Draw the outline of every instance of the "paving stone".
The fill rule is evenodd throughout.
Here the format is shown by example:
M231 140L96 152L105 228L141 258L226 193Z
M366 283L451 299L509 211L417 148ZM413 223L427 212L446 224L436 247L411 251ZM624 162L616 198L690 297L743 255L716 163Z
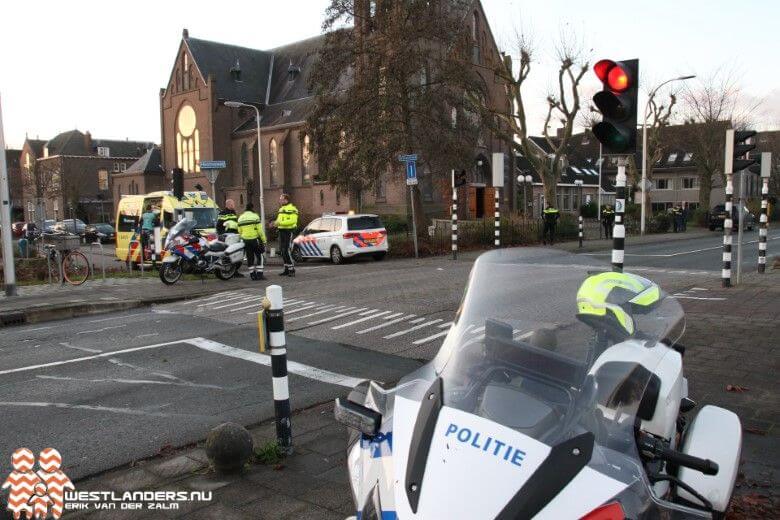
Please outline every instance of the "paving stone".
M247 518L244 512L232 508L223 504L215 504L198 510L187 518L196 518L199 520L243 520Z
M201 448L197 448L184 453L185 456L193 460L201 463L205 465L211 464L210 463L206 454L205 449Z
M288 470L292 470L311 475L318 475L327 471L337 466L341 465L344 458L337 455L328 457L318 453L307 453L289 457L286 461L286 466Z
M339 424L333 424L329 426L308 434L309 438L304 441L303 439L299 440L299 445L318 453L325 455L332 455L345 452L347 444L348 434L345 428Z
M343 463L320 475L318 475L318 478L327 480L343 485L348 491L349 487L349 476L346 464Z
M236 480L233 478L228 478L222 475L213 474L211 475L203 475L195 476L176 482L179 484L184 485L193 490L198 491L214 491L223 487L229 485Z
M352 509L353 506L351 491L342 484L326 481L322 481L318 486L307 491L296 497L298 498L331 510L337 511L341 509L345 504L349 504Z
M222 503L228 504L232 507L236 508L240 508L251 502L277 494L276 491L266 487L262 484L255 481L242 478L219 490L215 494L215 499Z
M99 480L106 488L118 491L133 491L146 489L155 487L164 481L162 477L151 473L142 468L134 468L129 470L120 470L107 475ZM100 486L95 481L93 489L100 489Z
M296 518L313 507L311 504L282 494L270 494L241 507L241 511L246 515L245 518L259 519L264 520L278 520L288 518Z
M198 470L202 469L207 465L202 462L193 459L185 455L178 455L176 457L162 461L162 462L147 466L146 470L162 477L169 478L178 477L188 475Z

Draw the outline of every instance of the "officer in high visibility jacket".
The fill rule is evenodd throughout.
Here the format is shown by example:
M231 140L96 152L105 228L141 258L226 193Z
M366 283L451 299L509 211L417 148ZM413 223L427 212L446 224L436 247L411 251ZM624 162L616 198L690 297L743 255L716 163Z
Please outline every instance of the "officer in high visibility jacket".
M231 199L227 199L225 202L225 208L220 211L217 220L216 230L217 234L232 233L238 233L237 215L235 211L235 202Z
M298 210L289 200L289 195L283 192L279 199L280 207L275 222L271 224L279 230L279 248L284 264L284 271L279 275L295 277L295 266L292 256L293 238L298 225Z
M247 203L245 211L237 218L237 223L240 235L245 244L245 249L251 280L260 280L264 279L263 269L264 265L263 255L265 248L266 239L262 229L261 220L260 216L253 211L253 203Z
M549 233L549 241L552 246L555 236L555 230L557 222L560 217L558 209L548 205L543 211L542 219L544 224L543 229L543 244L547 244L547 237Z
M605 233L605 238L612 238L612 234L615 217L615 212L611 205L607 204L602 210L601 215L601 219L602 223Z

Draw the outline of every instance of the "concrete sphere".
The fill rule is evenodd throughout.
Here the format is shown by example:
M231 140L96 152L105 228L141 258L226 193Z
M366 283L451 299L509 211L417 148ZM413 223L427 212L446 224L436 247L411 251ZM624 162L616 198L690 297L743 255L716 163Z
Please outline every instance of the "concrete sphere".
M211 463L218 471L227 472L233 472L240 471L249 460L253 452L253 440L250 434L243 426L233 423L224 423L211 430L206 440L206 453Z

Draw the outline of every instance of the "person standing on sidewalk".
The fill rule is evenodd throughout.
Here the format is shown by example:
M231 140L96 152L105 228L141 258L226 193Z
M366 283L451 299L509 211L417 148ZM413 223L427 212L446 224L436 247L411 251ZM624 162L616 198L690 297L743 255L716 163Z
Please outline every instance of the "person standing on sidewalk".
M142 261L144 261L147 247L148 247L150 240L154 233L155 226L159 225L159 212L151 204L142 215L141 220L141 247Z
M233 233L238 233L237 216L235 210L235 204L232 198L225 201L225 208L220 211L217 220L216 230L218 235L230 232Z
M263 255L265 248L265 236L262 229L261 220L260 216L253 211L253 205L251 202L246 205L246 210L238 217L237 222L240 235L245 244L245 249L250 276L251 280L260 280L264 279L264 275L263 271L264 265Z
M298 210L289 200L289 194L282 193L279 199L280 207L275 221L271 225L279 230L279 248L284 264L284 271L279 275L295 277L295 265L292 257L293 237L298 225Z
M615 212L611 205L607 204L604 208L601 213L601 219L605 234L605 238L608 239L612 238L612 234L615 216Z
M551 246L554 242L555 236L555 231L558 219L561 217L558 209L548 205L543 211L542 217L544 222L543 231L543 244L547 244L547 237L549 233L549 242Z

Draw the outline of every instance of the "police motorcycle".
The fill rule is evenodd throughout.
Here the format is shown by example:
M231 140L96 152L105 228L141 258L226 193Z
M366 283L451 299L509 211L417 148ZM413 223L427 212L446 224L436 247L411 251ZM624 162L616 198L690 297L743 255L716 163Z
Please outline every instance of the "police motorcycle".
M372 381L359 384L346 399L336 399L335 418L350 428L347 463L358 519L556 519L723 518L733 490L741 451L741 424L735 413L708 404L693 414L696 403L689 397L682 367L684 348L679 342L684 329L684 315L678 301L667 296L655 283L634 274L610 272L601 266L585 266L573 255L550 256L549 250L527 249L487 252L476 261L454 323L435 358L391 387Z
M184 272L200 274L213 272L220 280L228 280L233 276L242 264L244 255L244 244L237 234L227 234L223 235L224 240L213 239L209 240L195 232L196 220L183 218L170 229L164 243L164 256L159 269L159 275L162 282L168 285L176 283L181 277Z

